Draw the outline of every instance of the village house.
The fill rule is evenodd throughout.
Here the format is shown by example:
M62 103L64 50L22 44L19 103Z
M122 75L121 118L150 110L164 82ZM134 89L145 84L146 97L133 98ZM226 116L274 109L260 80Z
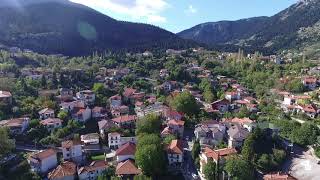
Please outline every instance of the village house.
M174 135L175 135L173 131L171 131L173 130L168 127L166 127L162 130L161 135L161 136L163 139L167 137L167 136Z
M77 99L83 101L86 105L90 105L94 104L95 100L95 93L94 95L93 91L89 90L82 90L84 91L77 92L76 95Z
M42 110L38 112L40 120L42 120L50 118L54 118L55 116L54 110L50 108L46 108L42 109Z
M112 132L114 133L109 133L108 136L108 145L110 149L117 149L121 146L129 142L135 144L136 142L136 137L125 137L121 135L121 134L117 132Z
M172 132L179 137L183 137L184 130L184 126L185 122L180 120L171 120L167 122L167 125Z
M109 120L104 120L106 119L99 121L98 124L100 135L100 136L104 138L105 136L105 132L106 132L111 128L116 126L111 122L113 121Z
M28 159L28 162L30 166L32 171L43 174L56 167L58 163L57 160L57 154L55 150L51 149L46 149L48 150L41 151L37 153L32 154Z
M230 119L223 119L223 121L221 122L226 123L230 125L233 124L238 124L242 126L242 127L246 129L250 132L252 132L256 126L256 125L255 121L252 120L248 118L234 118Z
M51 180L75 180L76 178L77 171L77 167L75 163L67 161L64 161L52 171L48 174L48 179Z
M207 121L203 122L200 124L196 125L194 132L196 138L199 142L201 146L215 146L219 144L219 143L223 141L226 133L226 129L225 125L216 121L212 120L213 121Z
M220 165L222 165L224 164L227 157L233 155L237 154L237 150L234 148L227 148L215 150L213 150L207 147L205 147L202 151L200 155L200 171L203 176L203 170L204 166L208 163L209 159L213 160L216 163Z
M6 91L0 91L0 102L4 104L12 104L12 94L10 92Z
M58 118L50 118L40 121L40 124L44 126L49 132L52 132L54 130L62 127L62 120Z
M73 111L75 107L79 107L81 105L82 108L85 108L85 104L83 102L77 101L64 101L66 102L61 102L59 106L60 106L60 108L62 111L71 112Z
M164 112L163 116L166 121L175 120L182 120L184 116L184 114L180 112L178 112L172 109L168 108L166 108Z
M310 90L315 90L318 85L318 81L317 78L313 77L304 77L302 80L302 82L304 86L305 87Z
M237 92L235 91L231 91L233 92L226 92L225 99L226 99L231 102L235 100L239 100L240 98L240 94Z
M137 138L135 137L127 137L123 136L120 134L116 132L112 133L109 133L108 136L108 140L109 148L113 149L117 149L121 146L125 144L131 142L129 143L133 143L136 144L137 142Z
M164 79L168 77L169 77L169 73L167 69L161 69L159 73L160 78Z
M124 179L131 179L136 175L138 175L142 173L142 171L136 167L136 166L133 160L129 159L123 162L119 162L116 168L116 170L115 174L120 177Z
M74 112L72 114L72 118L77 121L81 122L85 122L89 120L90 118L91 120L92 110L88 107L86 108L74 108Z
M172 140L170 144L168 145L166 150L167 152L168 162L170 166L179 167L182 165L183 161L184 149L184 145L182 140Z
M116 151L116 160L117 162L121 162L129 159L135 159L136 146L134 143L130 142L129 142L125 144L120 147Z
M111 110L122 105L122 97L119 95L115 95L111 97L108 99L108 100L110 107Z
M229 138L228 141L228 147L231 148L241 148L244 142L244 141L249 134L249 131L246 129L241 127L240 125L236 124L230 124L232 125L228 128L227 133Z
M135 110L136 113L139 118L146 116L150 114L154 114L161 117L164 116L165 113L168 108L168 107L159 102L160 103L157 103L150 105L146 107L136 107Z
M100 107L96 106L92 109L92 118L93 118L97 119L106 117L107 115L106 109L104 107Z
M9 129L11 134L17 135L20 134L24 133L29 126L30 118L14 118L16 119L4 120L0 121L0 127L5 127Z
M212 103L211 104L213 110L216 110L220 112L220 113L224 113L229 111L230 102L226 99L221 99L223 100L218 100Z
M113 117L118 117L120 116L129 114L129 107L124 105L123 105L116 107L112 108L111 113Z
M144 97L145 97L145 93L143 92L137 92L137 90L132 88L125 88L123 94L122 94L124 98L124 101L132 104L135 104L136 101L143 101Z
M81 163L83 159L83 155L81 143L80 141L72 140L62 141L62 147L63 159L66 160L75 161L73 162Z
M81 142L85 145L99 145L100 139L99 141L100 137L98 133L91 133L89 134L82 135L80 136Z
M254 98L250 96L246 96L248 97L245 97L239 100L235 100L233 103L237 106L237 108L245 107L251 112L257 112L258 110L258 101Z
M110 149L117 149L122 145L121 142L121 134L117 132L111 132L113 133L109 133L108 136L108 145Z
M179 85L177 81L165 81L164 83L157 87L155 88L163 91L166 93L168 93L172 91L177 89L178 87L179 89Z
M318 107L314 104L309 104L307 105L301 107L303 107L302 112L306 115L311 118L316 118L319 113L320 113L320 109L318 109Z
M104 160L99 160L101 161L94 161L92 162L87 166L82 167L78 169L78 176L79 180L89 180L93 179L93 180L98 178L98 176L102 174L106 169L107 171L108 165Z
M62 102L65 101L69 101L73 100L73 91L71 89L65 88L60 88L59 91L59 95L57 97L58 100Z
M121 128L130 128L135 127L136 119L137 121L137 116L133 115L126 115L124 116L120 116L116 118L113 118L112 121L114 124Z

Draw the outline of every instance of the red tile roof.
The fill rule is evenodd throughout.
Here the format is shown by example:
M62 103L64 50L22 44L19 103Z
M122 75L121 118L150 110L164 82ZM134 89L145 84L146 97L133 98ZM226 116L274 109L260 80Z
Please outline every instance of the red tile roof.
M238 151L234 148L227 148L215 150L209 149L211 148L206 147L203 152L204 154L207 158L211 158L215 160L216 161L217 161L222 157L224 157L238 153L236 152Z
M319 110L318 109L315 105L310 104L305 106L304 105L303 110L306 112L315 113Z
M169 144L167 148L167 152L170 154L183 154L183 141L181 140L172 140L170 144Z
M141 173L141 172L142 171L137 168L132 160L126 160L125 162L121 162L117 165L116 169L116 173L114 174L119 175L137 175Z
M103 160L99 160L101 161L94 161L90 163L90 165L79 168L78 173L78 174L87 173L102 169L106 169L108 166L107 162Z
M39 110L39 114L43 114L49 112L49 113L53 113L54 111L54 110L49 108L46 108L42 109L40 112Z
M161 135L169 135L174 134L170 128L168 127L166 127L166 129L165 127L161 133Z
M77 145L81 145L81 141L71 140L66 140L68 141L63 141L62 143L62 147L65 148L69 148Z
M115 118L112 119L113 122L120 123L126 122L135 121L137 117L136 115L124 115L126 116L122 116Z
M0 91L0 98L7 98L12 96L12 94L10 92L6 91Z
M55 179L60 179L67 176L73 176L75 175L77 171L76 168L76 164L75 164L72 162L64 161L66 162L62 162L58 167L48 174L48 177L50 180Z
M317 78L313 77L305 77L303 81L306 83L313 83L313 84L317 82Z
M125 144L120 147L116 152L116 156L130 155L134 155L136 151L136 145L134 143L130 142L129 142Z
M41 124L45 126L59 123L62 123L62 120L58 118L50 118L40 121L40 125Z
M52 156L56 155L56 151L52 149L49 149L42 151L38 153L31 155L30 158L35 159L40 161L49 157Z
M249 124L254 122L254 121L248 118L235 118L231 119L223 119L223 122L228 123L237 123L241 125L248 123L249 123Z
M168 120L168 125L182 126L184 126L185 122L186 121L176 120L170 120L169 122Z
M132 96L137 90L132 88L125 88L123 94L123 96L128 97Z
M1 126L10 127L21 127L25 121L29 121L31 119L27 118L14 118L16 119L4 120L0 121L0 128Z

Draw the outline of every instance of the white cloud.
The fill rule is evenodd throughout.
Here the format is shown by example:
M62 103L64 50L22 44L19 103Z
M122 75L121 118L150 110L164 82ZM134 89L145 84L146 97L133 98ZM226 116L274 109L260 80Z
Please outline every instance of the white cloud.
M170 5L164 0L110 0L69 0L76 3L78 3L83 4L90 7L98 9L107 10L118 14L130 16L131 18L139 20L144 20L148 22L149 23L165 23L167 19L163 16L161 16L161 12L162 12Z
M186 9L186 13L194 14L198 12L198 10L191 5L189 5L187 11Z

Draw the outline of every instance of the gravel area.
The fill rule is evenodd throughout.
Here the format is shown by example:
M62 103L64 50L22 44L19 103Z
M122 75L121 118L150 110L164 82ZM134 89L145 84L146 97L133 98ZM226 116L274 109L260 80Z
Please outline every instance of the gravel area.
M292 158L288 164L289 172L291 175L299 180L319 180L320 178L320 166L319 163L318 165L319 159L314 156L312 150L308 150L308 151L301 152L301 154L296 156Z

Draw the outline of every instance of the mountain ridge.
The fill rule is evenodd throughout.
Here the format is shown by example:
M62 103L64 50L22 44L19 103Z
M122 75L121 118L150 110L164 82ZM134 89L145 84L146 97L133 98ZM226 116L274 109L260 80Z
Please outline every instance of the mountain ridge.
M231 45L252 51L258 50L270 53L274 53L280 49L293 48L300 48L304 49L307 44L311 43L308 39L308 41L299 38L299 32L301 29L313 27L320 19L320 0L302 0L272 16L268 17L257 17L238 20L236 21L226 21L212 22L200 24L189 29L177 33L181 38L193 40L213 46L226 46ZM320 34L319 36L309 37L309 39L316 38L316 39L320 38ZM228 26L224 23L228 22Z
M0 6L0 26L8 28L0 28L0 43L10 46L14 46L26 49L30 49L40 53L51 54L61 54L75 56L89 55L95 52L128 50L133 51L141 51L153 49L179 48L192 47L197 46L197 43L182 39L173 33L155 26L146 24L118 21L86 6L74 3L64 0L43 0L41 1L29 0L19 5L20 0L14 0L15 5L4 5ZM0 0L0 2L7 2L10 0Z

